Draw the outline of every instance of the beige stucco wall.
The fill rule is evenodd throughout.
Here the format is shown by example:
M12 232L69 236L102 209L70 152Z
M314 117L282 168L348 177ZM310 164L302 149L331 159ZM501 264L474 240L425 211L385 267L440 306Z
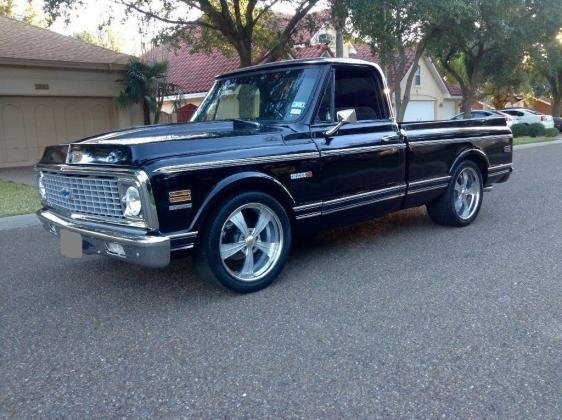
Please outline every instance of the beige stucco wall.
M0 65L0 96L39 96L46 97L50 96L65 97L106 97L113 98L117 97L122 88L120 80L124 79L125 75L123 71L100 71L14 66ZM140 107L136 106L126 109L115 106L115 111L118 116L117 122L119 129L142 123L142 115Z
M449 94L444 92L442 88L438 83L433 74L430 68L426 57L422 57L419 62L421 73L421 82L419 86L415 86L415 78L412 85L410 100L431 100L435 101L435 118L439 120L442 119L448 119L457 113L453 111L456 109L458 100L451 99ZM407 76L405 76L401 83L401 89L404 93L406 86ZM416 71L412 67L412 71Z
M177 122L177 114L175 111L174 107L178 105L178 104L171 100L166 100L163 102L162 111L163 113L168 115L169 122ZM186 99L182 99L179 104L179 108L189 104L192 104L198 107L201 103L204 98L204 94L203 96ZM164 119L161 117L162 121Z

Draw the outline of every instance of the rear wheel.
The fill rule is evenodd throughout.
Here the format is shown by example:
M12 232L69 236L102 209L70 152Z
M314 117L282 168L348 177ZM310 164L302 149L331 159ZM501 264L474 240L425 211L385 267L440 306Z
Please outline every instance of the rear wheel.
M268 286L279 275L287 260L291 244L291 231L288 217L282 205L269 195L258 192L248 192L228 198L210 217L201 239L198 265L204 275L231 290L242 293L254 292Z
M481 207L483 195L483 181L480 169L473 161L464 161L457 167L453 173L452 179L445 193L440 197L432 202L427 204L428 213L431 219L438 224L461 227L469 224L473 222L477 216Z

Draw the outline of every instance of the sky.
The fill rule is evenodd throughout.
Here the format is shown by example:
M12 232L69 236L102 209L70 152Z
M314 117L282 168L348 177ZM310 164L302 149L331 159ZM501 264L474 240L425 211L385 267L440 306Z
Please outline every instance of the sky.
M111 31L117 36L122 52L137 55L142 53L145 46L150 46L150 40L158 31L160 24L155 22L148 27L133 16L126 19L124 7L111 0L84 0L85 6L80 8L78 12L74 13L70 23L66 24L63 19L57 19L49 29L65 35L71 35L86 30L90 32L98 32L98 26L106 20L110 13L115 19L111 26ZM15 0L16 8L16 16L22 15L27 5L29 0ZM274 10L289 14L293 13L294 9L286 4L283 4L274 6ZM43 0L31 0L37 9L42 9L43 5ZM325 8L325 0L321 0L319 5L313 10ZM138 28L142 25L143 35Z

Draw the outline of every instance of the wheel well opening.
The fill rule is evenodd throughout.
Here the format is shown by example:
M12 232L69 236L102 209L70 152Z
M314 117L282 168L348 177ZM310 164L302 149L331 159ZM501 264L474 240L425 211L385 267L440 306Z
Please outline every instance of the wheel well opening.
M197 222L197 228L200 229L205 226L210 216L215 212L222 202L229 197L233 195L251 191L261 192L269 195L276 199L283 207L287 213L287 214L292 224L294 222L293 201L280 188L273 185L268 181L256 179L249 179L236 182L226 187L215 196L202 214Z
M483 180L483 184L486 185L487 180L488 176L488 163L484 157L477 153L470 153L461 160L460 160L456 166L462 162L467 161L471 161L475 163L479 168L481 172Z

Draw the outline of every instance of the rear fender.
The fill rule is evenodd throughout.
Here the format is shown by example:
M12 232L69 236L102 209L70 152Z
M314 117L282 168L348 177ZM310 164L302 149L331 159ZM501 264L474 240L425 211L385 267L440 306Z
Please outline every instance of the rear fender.
M488 175L488 169L490 165L489 159L485 153L481 150L477 148L473 147L464 150L460 152L453 162L449 169L449 174L452 174L460 162L467 160L472 160L479 166L481 170L484 183L485 185Z

